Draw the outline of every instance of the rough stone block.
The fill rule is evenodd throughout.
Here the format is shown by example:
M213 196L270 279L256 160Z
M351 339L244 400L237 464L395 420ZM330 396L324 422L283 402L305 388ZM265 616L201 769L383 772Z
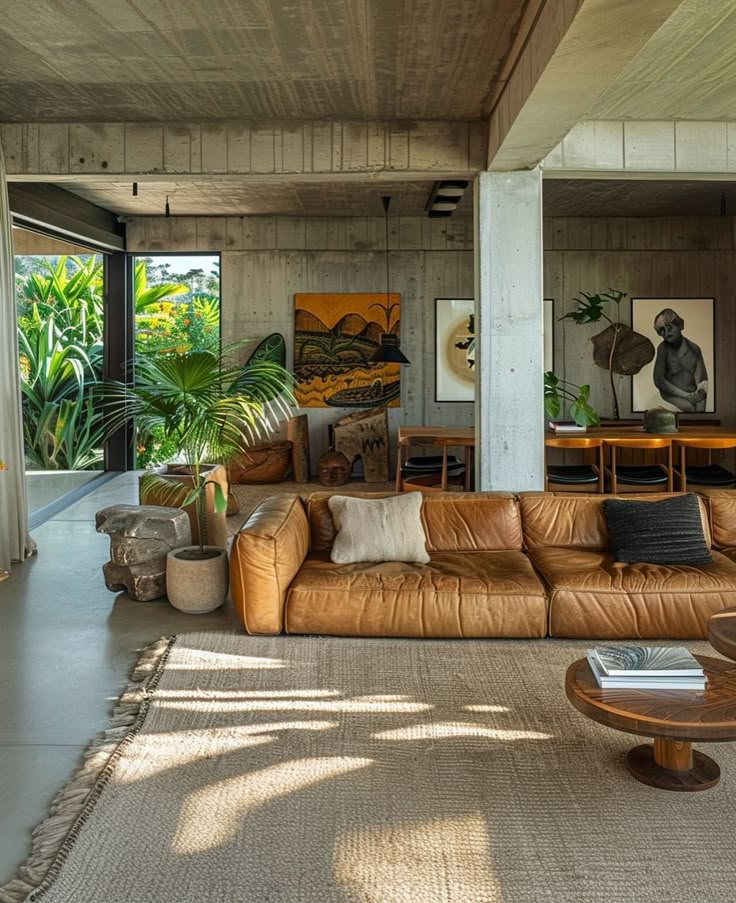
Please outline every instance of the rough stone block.
M103 565L103 573L107 588L113 592L127 591L131 598L141 601L148 601L166 595L166 557L171 550L191 544L191 528L187 513L178 508L152 506L116 505L100 510L96 515L96 530L110 536L110 561Z

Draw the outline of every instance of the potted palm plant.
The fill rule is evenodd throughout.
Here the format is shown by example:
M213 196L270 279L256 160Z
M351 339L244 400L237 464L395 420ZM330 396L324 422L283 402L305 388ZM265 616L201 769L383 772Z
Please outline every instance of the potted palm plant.
M224 347L221 351L199 350L140 356L136 359L134 385L111 381L105 385L106 431L111 434L132 419L143 442L153 431L173 442L179 450L181 463L189 477L189 485L166 480L160 474L148 474L143 478L142 493L153 488L161 504L183 507L195 504L199 543L171 552L167 564L167 592L170 602L179 609L191 612L210 611L222 604L227 593L227 553L225 549L206 544L205 515L205 492L210 488L207 479L212 462L226 462L271 431L280 413L288 414L288 406L293 403L292 377L282 366L270 361L259 361L242 368L234 361L234 353L243 342ZM227 498L219 483L212 483L213 503L216 512L226 512Z

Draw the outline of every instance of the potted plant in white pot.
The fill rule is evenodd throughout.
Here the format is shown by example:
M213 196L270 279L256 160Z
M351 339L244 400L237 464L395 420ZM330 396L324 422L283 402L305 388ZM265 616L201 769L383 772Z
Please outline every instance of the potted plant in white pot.
M154 472L143 477L142 493L153 488L160 504L184 507L194 503L200 543L170 552L167 563L167 595L174 608L193 613L212 611L224 602L228 586L228 562L226 549L206 544L205 492L213 492L212 503L216 512L226 512L227 498L220 484L206 480L213 462L224 463L272 430L279 412L288 414L288 406L293 403L292 377L283 367L270 361L259 361L242 368L233 361L233 354L244 342L224 347L220 352L198 350L141 356L136 360L134 385L111 381L105 384L105 406L109 412L105 427L110 434L132 419L143 442L154 430L167 441L171 439L179 450L181 465L190 477L189 485L167 480Z

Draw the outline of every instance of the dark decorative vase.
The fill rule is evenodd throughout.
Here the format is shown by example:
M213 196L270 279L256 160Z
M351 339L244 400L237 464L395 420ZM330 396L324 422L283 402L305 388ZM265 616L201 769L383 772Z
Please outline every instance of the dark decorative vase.
M644 430L649 433L674 433L679 432L678 413L659 407L645 411L644 416Z
M322 455L319 460L319 480L322 485L327 486L337 486L345 484L348 480L350 468L350 463L345 455L341 452L331 449Z

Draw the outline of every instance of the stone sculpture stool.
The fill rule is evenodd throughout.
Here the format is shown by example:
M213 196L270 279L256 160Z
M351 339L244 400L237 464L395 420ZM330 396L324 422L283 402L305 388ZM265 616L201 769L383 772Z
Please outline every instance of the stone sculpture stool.
M157 506L115 505L101 510L95 515L97 532L110 534L110 561L103 565L103 573L107 588L113 592L126 591L134 600L147 601L166 595L166 566L167 556L170 551L191 544L191 529L188 515L183 509Z

